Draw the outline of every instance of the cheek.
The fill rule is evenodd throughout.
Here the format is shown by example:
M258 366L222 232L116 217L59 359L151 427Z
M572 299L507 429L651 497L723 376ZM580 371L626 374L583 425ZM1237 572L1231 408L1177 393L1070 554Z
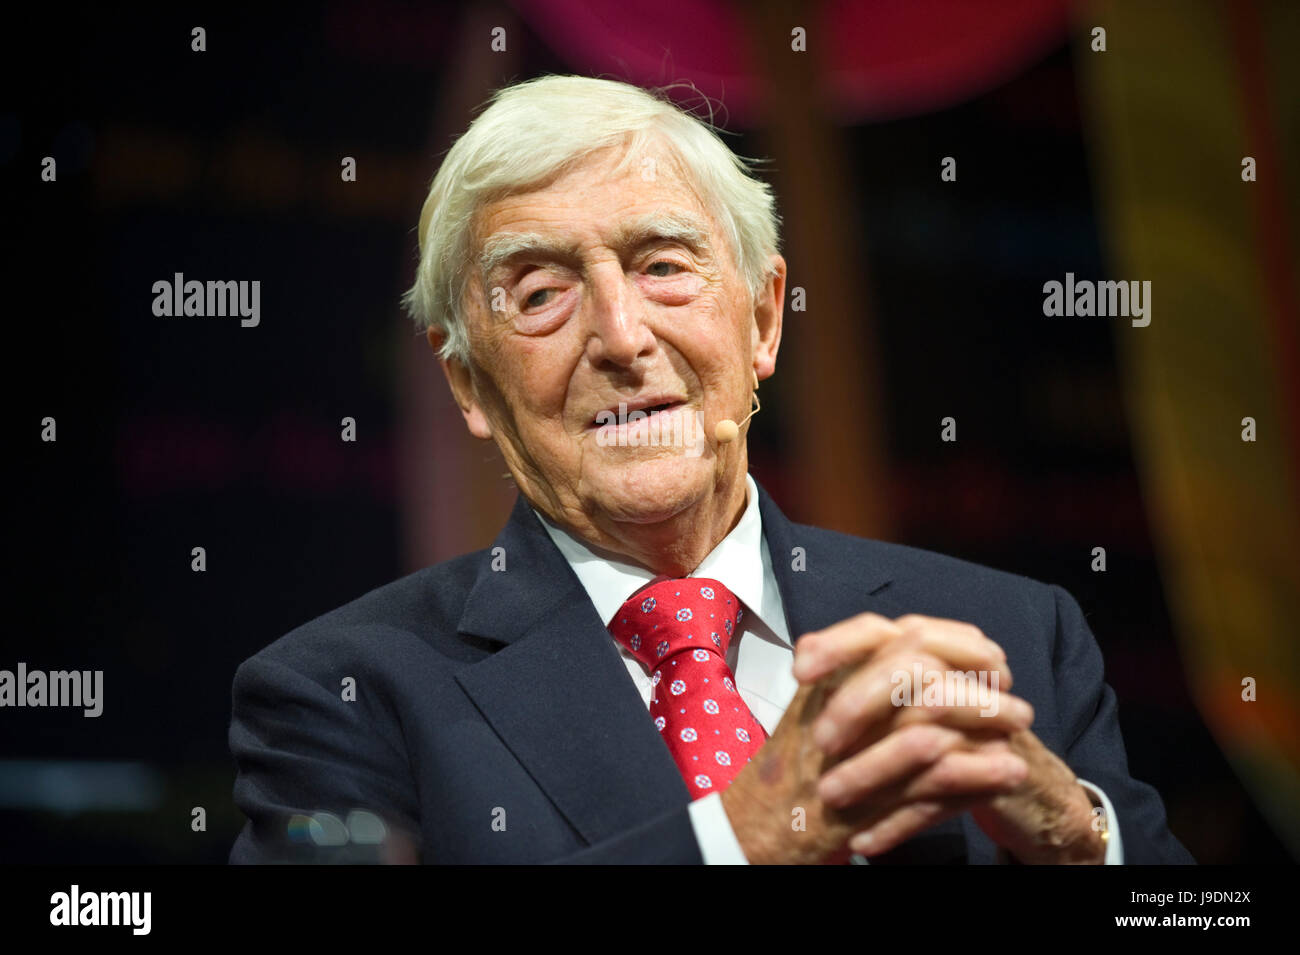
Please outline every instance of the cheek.
M505 388L509 389L512 406L516 408L521 427L532 422L560 417L563 413L573 362L556 347L554 341L541 342L521 337L508 346L509 358L498 365L504 371L501 379Z
M740 309L710 294L708 287L696 300L693 308L679 311L665 311L662 315L663 338L678 354L706 390L725 387L735 375L737 367L748 363L750 340L749 325Z

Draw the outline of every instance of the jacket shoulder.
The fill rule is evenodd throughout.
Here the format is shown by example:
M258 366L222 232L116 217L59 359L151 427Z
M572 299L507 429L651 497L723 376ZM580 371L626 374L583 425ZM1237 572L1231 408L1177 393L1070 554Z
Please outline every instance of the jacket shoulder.
M876 539L860 537L809 525L795 525L799 534L817 542L828 551L854 561L887 569L893 582L906 582L910 580L943 580L944 586L1026 592L1042 597L1055 585L1020 574L992 567L950 555L913 546Z
M467 596L488 552L482 549L430 566L375 588L292 629L251 656L240 668L256 663L286 665L300 672L310 672L319 664L335 670L340 663L351 659L372 661L410 649L413 645L454 656L457 639L457 625Z
M862 568L852 574L866 580L883 580L875 606L892 617L912 613L971 622L988 632L1032 634L1035 644L1053 640L1061 613L1078 609L1071 595L1060 586L1019 574L914 546L861 537L805 525L796 525L796 534L808 541L809 567L818 551L841 567Z

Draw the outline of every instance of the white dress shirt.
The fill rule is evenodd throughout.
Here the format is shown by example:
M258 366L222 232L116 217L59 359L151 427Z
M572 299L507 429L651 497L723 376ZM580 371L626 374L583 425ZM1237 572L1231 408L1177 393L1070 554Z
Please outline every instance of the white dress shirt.
M746 611L727 649L726 662L733 672L738 692L770 737L799 687L792 673L793 641L786 628L784 609L762 528L757 488L751 476L746 474L747 507L739 522L689 576L720 580L743 603ZM608 625L627 598L657 577L653 572L606 553L600 554L533 509L588 594L602 622ZM688 810L705 864L748 864L721 802L720 792L693 801ZM1104 793L1092 784L1078 780L1103 806L1110 833L1105 864L1122 864L1122 849L1113 808ZM614 641L649 711L653 687L649 673L626 648Z

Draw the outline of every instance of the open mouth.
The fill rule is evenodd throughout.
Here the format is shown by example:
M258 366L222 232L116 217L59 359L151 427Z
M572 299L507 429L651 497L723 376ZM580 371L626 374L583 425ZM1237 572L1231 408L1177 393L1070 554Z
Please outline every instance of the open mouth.
M644 413L648 416L653 415L662 411L666 411L677 406L677 403L671 402L668 402L656 405L644 409Z
M639 420L647 420L656 415L671 411L683 405L681 401L669 400L646 406L635 403L612 407L599 412L588 425L589 429L621 425L625 423L634 423ZM633 419L634 412L640 412L640 416Z

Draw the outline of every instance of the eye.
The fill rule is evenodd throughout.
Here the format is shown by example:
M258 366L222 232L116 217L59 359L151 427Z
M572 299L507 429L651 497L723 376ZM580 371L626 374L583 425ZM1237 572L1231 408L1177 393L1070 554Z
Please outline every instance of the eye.
M684 271L684 267L678 263L670 260L657 260L647 267L648 272L663 266L677 271L677 272ZM669 275L676 274L676 272L659 273L652 273L659 277L668 277Z
M558 290L552 288L543 288L535 291L527 296L524 303L525 307L539 307L547 303L545 299L539 300L537 296L545 296Z

